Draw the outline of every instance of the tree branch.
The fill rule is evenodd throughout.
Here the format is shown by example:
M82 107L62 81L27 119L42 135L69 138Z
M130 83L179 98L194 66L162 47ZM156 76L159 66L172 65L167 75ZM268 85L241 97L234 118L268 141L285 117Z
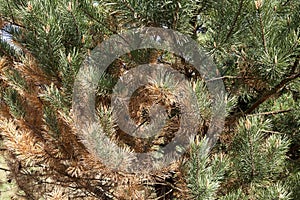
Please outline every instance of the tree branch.
M287 109L289 110L282 110L274 111L266 112L251 114L250 116L265 115L272 115L286 113L292 111L292 109Z
M279 92L284 86L294 80L300 77L300 70L296 73L298 66L299 68L300 57L298 56L295 61L289 73L287 73L287 78L284 79L279 83L272 89L267 91L260 96L252 106L245 111L242 111L235 114L231 116L226 119L226 124L229 125L234 123L239 117L244 116L251 113L258 107L267 100L275 94Z
M260 8L258 8L259 19L261 31L261 35L264 48L266 52L268 52L266 39L264 26L263 23L262 15L260 11Z
M126 7L134 14L135 14L135 11L127 0L124 0L126 1L122 1L124 2Z
M236 14L230 29L227 35L225 41L224 39L224 43L227 41L232 34L237 23L238 19L241 14L242 8L243 8L243 4L244 0L241 0L239 6L239 8Z
M11 170L0 167L0 171L1 170L5 171L10 172L10 171Z
M290 75L294 74L296 70L299 66L300 58L300 54L296 59L293 66L292 67L290 73Z
M223 77L218 77L207 80L206 81L206 82L210 82L219 80L224 79L241 79L244 77L232 76L221 76Z
M10 10L11 14L11 18L13 22L14 24L15 22L15 18L14 20L13 12L10 6L10 2L9 4L8 0L6 0L7 5L9 10Z
M283 80L272 89L266 92L248 109L243 113L245 114L249 114L253 112L257 107L268 99L272 96L280 91L285 85L293 80L300 77L300 72L295 74L294 74L290 76Z
M285 6L288 4L289 4L290 0L288 0L282 5Z

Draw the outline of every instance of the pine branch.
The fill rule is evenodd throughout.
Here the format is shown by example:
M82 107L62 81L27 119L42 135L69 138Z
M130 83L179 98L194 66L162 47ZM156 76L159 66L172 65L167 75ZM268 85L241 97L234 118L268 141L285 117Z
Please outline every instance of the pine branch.
M273 115L285 113L292 111L294 110L292 109L286 109L288 110L284 110L272 111L268 112L258 113L249 115L247 116L251 116L266 115Z
M240 0L239 8L234 18L233 22L229 31L226 37L226 38L223 43L226 43L227 41L231 36L232 35L236 25L239 17L241 14L241 13L243 6L244 0Z
M296 73L295 72L299 65L300 60L299 57L297 57L291 70L288 74L287 78L284 79L279 83L272 89L265 92L260 97L252 106L245 111L242 111L234 115L233 115L226 120L226 124L233 124L239 117L244 116L251 113L263 103L271 97L278 93L284 87L289 83L294 80L300 77L300 72Z
M124 2L126 7L134 14L136 13L134 9L133 7L132 9L132 6L130 4L127 0L122 1Z
M169 194L174 191L172 190L174 189L170 189L169 191L158 197L152 200L158 200L163 199Z
M265 32L265 28L263 22L262 15L260 11L260 7L258 4L257 9L259 16L259 20L261 32L262 42L266 53L267 51L268 53L266 38Z
M255 109L271 97L276 94L287 84L296 79L300 77L300 72L295 74L294 74L290 76L283 80L272 89L264 93L251 107L244 112L246 114L252 113Z
M266 130L262 130L262 132L272 134L283 134L280 132L274 131Z
M176 3L176 8L174 12L173 21L173 28L174 30L177 26L178 20L179 13L178 15L179 11L179 2Z
M214 78L207 80L206 81L206 82L210 82L219 80L224 79L241 79L244 77L232 76L223 76L221 77Z
M250 153L249 151L250 155L251 169L251 179L253 179L255 175L256 167L255 169L254 157L253 153L254 155L254 149L253 144L254 146L252 139L250 135L251 133L247 131L247 136L249 141L250 147L249 146Z
M101 25L114 34L118 34L117 33L116 31L111 29L107 26L106 25L106 24L101 21L100 20L96 18L84 9L81 10L88 16L86 17L88 17L93 20L97 22L97 23Z
M72 20L74 23L76 30L77 35L80 36L80 33L78 24L76 20L76 16L75 18L72 8L71 8L68 10L71 16L72 16Z
M10 3L7 1L9 0L6 0L7 5L9 10L10 10L11 16L11 20L12 18L13 23L15 23L15 21L12 9L11 10Z
M28 27L26 27L23 25L17 22L13 21L10 20L13 20L8 18L4 16L3 17L0 13L0 17L5 21L5 25L6 23L17 26L24 29L28 29Z
M296 70L299 66L300 60L300 55L298 55L294 63L294 64L291 69L290 74L290 75L294 74Z
M10 172L11 170L0 167L0 170L7 171L5 172Z
M288 0L282 5L284 6L288 5L290 2L290 0Z

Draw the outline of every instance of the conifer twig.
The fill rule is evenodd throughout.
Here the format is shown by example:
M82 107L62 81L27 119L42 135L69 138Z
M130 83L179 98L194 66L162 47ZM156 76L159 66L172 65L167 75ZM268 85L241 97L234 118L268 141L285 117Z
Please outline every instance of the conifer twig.
M230 37L232 34L237 23L238 19L241 14L242 8L243 8L243 4L244 0L241 0L239 6L239 8L236 14L230 29L227 35L225 40L224 41L225 44L226 42Z
M5 171L10 172L10 171L11 170L0 167L0 171L1 170Z
M158 200L164 198L164 197L174 191L172 190L174 189L170 189L169 191L162 195L154 199L154 200Z
M287 0L283 5L284 6L286 6L290 1L291 0Z
M125 5L134 15L135 13L135 11L132 7L127 0L124 0Z
M294 74L284 79L272 89L266 92L248 109L243 113L248 114L254 111L257 107L268 99L272 96L277 93L288 83L295 79L300 77L300 72L295 74Z
M10 10L11 14L11 18L13 22L14 24L15 22L14 16L12 10L10 6L10 2L9 4L8 0L6 0L7 5L9 10Z
M262 132L273 134L283 134L280 132L274 131L266 130L262 130Z
M294 110L291 109L287 109L289 110L282 110L274 111L266 112L251 114L247 116L251 116L266 115L273 115L285 113L292 111Z
M259 17L259 21L261 30L261 35L264 48L265 52L268 52L266 39L265 32L265 28L263 24L263 22L262 15L260 11L260 7L257 8L257 9Z
M240 79L243 77L233 76L221 76L223 77L218 77L207 80L206 81L206 82L217 81L215 80L226 79Z
M271 97L276 94L287 84L296 79L300 77L300 72L293 74L284 79L279 83L272 89L267 91L258 98L252 106L245 111L244 112L242 111L234 115L227 120L227 124L230 124L235 122L239 117L247 115L251 113L258 107L267 100Z

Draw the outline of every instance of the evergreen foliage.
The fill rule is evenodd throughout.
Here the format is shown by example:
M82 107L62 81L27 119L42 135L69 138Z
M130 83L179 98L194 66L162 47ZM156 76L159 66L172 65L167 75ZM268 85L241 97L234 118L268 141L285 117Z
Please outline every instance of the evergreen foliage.
M250 200L273 199L284 200L300 198L300 14L300 0L174 0L113 0L81 0L0 0L0 140L1 162L0 199L27 199L193 199ZM130 163L132 158L129 153L158 150L170 141L178 128L180 117L179 107L174 100L169 83L165 80L147 85L132 97L130 107L133 120L138 124L148 122L150 106L156 103L164 106L169 117L167 125L159 135L144 140L127 135L116 124L114 108L110 107L112 90L120 76L138 65L148 63L162 63L177 70L188 78L198 100L201 123L196 138L192 138L190 147L183 157L169 166L148 174L115 172L96 159L93 153L87 150L77 133L72 104L75 78L85 58L98 45L112 35L134 28L148 26L176 30L192 37L213 57L228 94L210 96L205 82L196 70L177 55L159 50L145 49L133 51L116 59L108 68L98 84L96 95L97 118L102 126L101 130L91 135L96 150L110 158L113 163ZM205 151L208 141L206 135L212 113L211 104L215 98L225 98L226 108L226 123L217 143L210 152ZM122 158L113 156L99 147L106 136L119 148ZM88 124L86 128L93 131L93 124Z

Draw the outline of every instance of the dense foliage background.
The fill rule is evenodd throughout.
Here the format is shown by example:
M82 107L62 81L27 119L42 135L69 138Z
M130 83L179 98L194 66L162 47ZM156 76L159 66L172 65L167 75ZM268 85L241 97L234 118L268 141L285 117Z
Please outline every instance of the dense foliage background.
M176 0L172 1L164 0L116 0L112 1L68 0L0 0L0 90L1 180L1 199L200 199L238 200L243 199L300 199L300 193L300 27L300 0ZM113 113L110 107L110 96L117 79L128 70L144 63L163 63L185 75L194 87L200 105L199 112L203 119L202 126L196 131L198 135L191 143L191 147L181 160L163 169L147 174L113 172L87 151L76 134L74 120L72 116L72 99L74 79L84 59L92 49L112 35L135 28L149 26L176 30L192 37L213 57L226 88L227 112L226 125L211 153L205 153L201 150L208 144L205 136L210 120L212 97L207 93L206 84L194 67L181 58L168 52L151 49L137 50L118 58L107 70L107 77L101 78L96 95L99 120L103 127L104 133L126 151L130 149L139 152L156 150L168 143L178 124L178 119L171 115L166 127L160 135L145 141L130 137L116 126ZM138 124L147 118L147 111L154 101L153 96L169 110L176 110L176 105L169 103L172 96L167 87L162 87L158 84L150 84L136 93L131 103L132 117Z

